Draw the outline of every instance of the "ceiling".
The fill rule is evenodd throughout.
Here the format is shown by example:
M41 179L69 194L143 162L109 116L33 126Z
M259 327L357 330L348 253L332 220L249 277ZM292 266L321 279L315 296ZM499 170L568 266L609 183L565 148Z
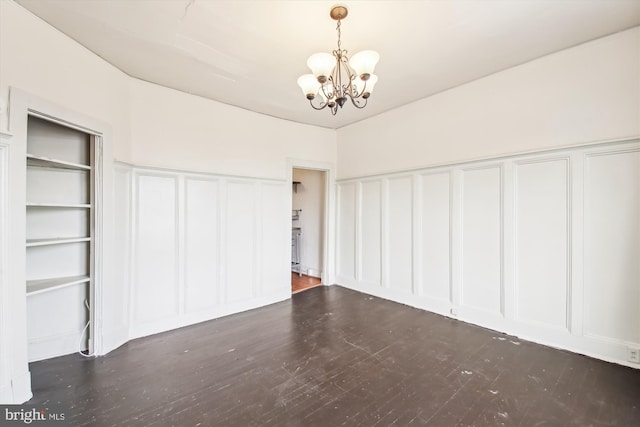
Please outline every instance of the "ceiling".
M24 7L129 75L144 80L246 109L292 121L335 129L490 74L587 41L640 25L640 0L512 0L348 1L349 15L342 23L342 46L352 54L365 49L377 50L381 58L376 69L379 80L366 108L361 110L348 103L333 117L328 110L316 111L311 108L296 83L298 77L309 72L306 66L307 57L316 52L331 52L336 46L335 22L328 15L335 1L149 0L16 0Z

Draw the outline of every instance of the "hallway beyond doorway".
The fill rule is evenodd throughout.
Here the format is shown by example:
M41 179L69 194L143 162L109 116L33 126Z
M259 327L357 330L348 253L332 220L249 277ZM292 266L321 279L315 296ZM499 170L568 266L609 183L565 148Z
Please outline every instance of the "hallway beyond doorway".
M321 285L321 279L315 277L304 275L299 275L298 273L292 272L291 274L292 294L293 294L316 287Z

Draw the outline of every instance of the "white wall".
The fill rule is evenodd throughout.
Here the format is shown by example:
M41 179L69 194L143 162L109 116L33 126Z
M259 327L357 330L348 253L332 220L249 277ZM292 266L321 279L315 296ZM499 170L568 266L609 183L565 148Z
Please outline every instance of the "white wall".
M574 47L486 77L379 115L338 130L338 179L382 173L510 154L596 142L629 138L640 135L640 27L632 29Z
M131 100L130 104L131 114L132 163L138 165L179 169L193 171L265 178L286 179L286 158L307 159L335 163L336 155L335 131L281 120L137 80L131 79L130 84Z
M126 161L130 160L128 86L129 78L120 71L27 11L12 1L2 0L0 4L0 91L0 105L8 105L9 87L13 86L69 109L108 123L113 131L113 153L116 158ZM0 129L8 130L7 110L0 114Z
M132 167L121 163L118 167L118 187L125 194L131 194L131 203L122 207L121 215L132 218L128 244L125 249L130 266L125 273L130 280L130 321L132 338L143 336L283 300L290 296L290 282L288 272L288 210L286 202L290 185L283 181L175 171L165 169Z
M290 297L290 280L287 273L290 262L288 160L292 158L335 164L336 154L335 131L288 122L136 80L130 80L133 165L119 165L122 194L131 194L130 213L132 246L123 250L131 255L129 271L131 337L138 337L278 301Z
M287 238L290 206L287 163L290 158L336 164L335 131L284 121L132 79L11 1L1 0L0 11L0 130L11 131L8 108L11 88L22 88L28 101L49 105L51 115L79 113L108 125L104 157L104 233L102 353L114 348L128 339L257 306L289 297L289 278L280 271L288 271L290 248L288 241L279 241L280 236ZM20 343L26 340L24 305L16 302L24 299L24 260L19 261L24 242L24 186L19 183L24 172L19 158L10 167L10 206L7 227L17 232L1 238L12 258L2 263L3 273L0 294L10 296L1 303L12 307L8 322L0 322L1 342L15 342L0 364L0 397L3 402L23 402L30 394L27 358ZM158 299L149 273L164 259L170 276L162 277L161 286L170 291ZM13 158L24 152L23 137L27 129L20 129L15 137L4 138ZM206 217L199 216L200 206L215 209L219 224L216 236ZM159 220L157 237L136 225ZM214 251L200 239L209 235L219 260L211 264L206 257ZM26 122L26 109L12 113L11 121ZM233 234L240 216L253 224ZM157 190L171 189L166 198L158 198ZM157 259L150 258L145 248L158 253ZM202 250L202 258L184 256ZM154 314L155 302L164 308ZM248 283L244 278L245 269L251 273ZM168 210L152 211L157 204Z
M298 181L297 190L292 193L292 209L301 209L299 220L293 221L293 226L302 228L301 263L300 267L303 273L315 277L322 277L324 246L323 248L324 230L325 198L325 191L326 171L301 169L293 168L293 181Z
M636 141L501 158L342 181L338 182L338 221L337 282L348 287L545 344L640 368L627 361L627 347L640 348L640 144Z
M627 347L640 347L640 167L640 28L635 28L518 66L338 130L337 282L352 288L540 342L628 365Z

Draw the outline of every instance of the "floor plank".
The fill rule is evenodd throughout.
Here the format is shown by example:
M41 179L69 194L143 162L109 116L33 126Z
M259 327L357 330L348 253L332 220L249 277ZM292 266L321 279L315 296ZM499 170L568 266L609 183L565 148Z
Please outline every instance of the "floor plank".
M292 293L297 293L321 285L321 279L314 277L305 275L301 275L292 271L291 273Z
M557 350L336 286L320 286L295 295L289 301L133 341L103 357L92 359L71 355L30 364L34 395L31 404L65 404L71 425L284 426L626 426L640 425L640 371Z

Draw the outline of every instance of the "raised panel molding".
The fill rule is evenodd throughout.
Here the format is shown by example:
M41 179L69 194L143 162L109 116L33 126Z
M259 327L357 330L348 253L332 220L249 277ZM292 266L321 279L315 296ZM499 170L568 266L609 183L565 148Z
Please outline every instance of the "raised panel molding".
M382 184L380 180L368 181L360 183L360 199L358 215L358 236L358 279L367 286L381 286L382 263Z
M218 305L220 300L219 291L219 248L218 244L220 231L219 214L219 180L214 178L185 177L184 211L184 269L183 273L184 287L184 311L188 313L209 309Z
M133 240L132 227L133 219L132 210L133 170L131 166L123 164L116 164L114 168L115 207L114 212L116 258L114 279L122 284L123 295L130 295L131 291L130 287L132 278L132 252ZM118 307L119 324L114 321L110 328L105 323L105 329L128 329L130 320L130 299L119 301L112 297L112 293L104 293L104 306ZM114 346L105 344L107 348L114 348Z
M417 269L419 273L418 295L449 303L451 303L451 247L450 243L451 237L451 201L450 197L451 189L451 173L447 172L419 174L420 186L419 198L420 202L420 219L419 252Z
M337 252L343 267L338 284L391 300L518 336L522 338L637 368L640 366L627 361L627 346L640 347L640 171L640 140L631 140L538 152L359 178L351 178L338 182L339 201ZM345 275L344 265L355 257L357 274ZM412 288L396 285L413 279Z
M288 242L288 222L287 193L291 188L281 181L184 172L133 166L131 184L133 213L131 279L130 337L135 338L231 314L283 300L292 295L285 249ZM155 274L162 277L154 277L154 286L150 286L149 278ZM162 258L162 265L158 265L156 258Z
M134 304L133 321L139 323L154 321L177 315L179 310L178 291L178 217L178 180L176 176L154 173L135 173L135 186L135 261L133 291L133 300Z
M348 281L355 282L356 252L356 185L353 183L344 183L337 186L338 212L337 237L338 247L336 251L337 257L336 269L338 278L343 281Z
M640 343L640 225L640 149L625 150L608 150L585 154L584 215L584 334L599 340L620 343Z
M284 285L288 285L291 279L288 267L283 269L280 257L283 248L290 248L290 233L283 218L289 215L288 210L282 209L286 201L285 197L290 188L282 183L261 183L261 203L260 236L258 240L261 244L259 253L260 279L258 283L260 295L269 295L282 290Z
M502 279L502 165L489 165L470 169L464 169L462 175L462 255L461 266L462 270L461 305L475 310L479 310L492 315L504 315L504 293Z
M402 176L388 179L385 197L385 243L384 248L386 273L384 278L387 287L393 291L412 294L414 292L413 273L413 180L412 176Z
M257 218L256 211L256 184L252 182L236 181L228 181L226 199L226 219L224 227L227 233L225 246L226 260L225 303L233 303L255 297L255 270L256 266L255 255L255 238Z
M516 320L533 323L568 331L570 326L570 236L569 220L570 216L570 202L569 157L515 161L514 170L514 241L515 275L514 286L515 308L514 312Z

